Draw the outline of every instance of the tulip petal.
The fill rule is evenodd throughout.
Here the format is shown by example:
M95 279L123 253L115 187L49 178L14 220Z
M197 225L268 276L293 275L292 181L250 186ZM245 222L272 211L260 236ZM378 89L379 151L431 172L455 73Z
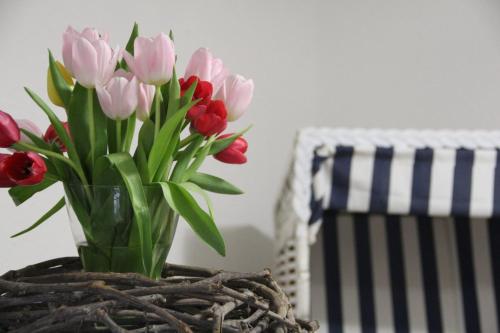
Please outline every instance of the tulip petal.
M73 47L72 53L73 61L73 73L78 82L82 85L87 88L93 88L96 84L96 78L98 74L98 70L97 53L95 49L91 43L87 40L83 38L79 38L76 42Z

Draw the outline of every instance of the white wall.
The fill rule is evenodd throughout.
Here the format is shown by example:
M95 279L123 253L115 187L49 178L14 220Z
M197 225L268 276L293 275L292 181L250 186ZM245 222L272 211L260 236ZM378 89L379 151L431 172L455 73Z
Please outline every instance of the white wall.
M500 2L492 0L432 0L410 1L393 0L365 1L360 0L188 1L128 1L0 0L0 108L20 118L30 118L46 127L47 121L21 88L27 85L44 96L48 47L60 57L61 35L69 22L77 28L90 25L110 33L112 44L124 45L134 20L139 22L143 35L153 35L160 31L174 30L180 68L184 67L192 51L201 46L208 46L234 70L254 79L256 84L255 97L250 112L234 126L255 125L248 137L250 144L249 163L242 167L209 163L205 169L224 176L246 190L246 195L238 197L214 197L219 224L228 242L228 257L223 259L199 242L183 224L180 229L171 256L170 261L248 270L272 265L273 206L280 189L289 160L295 130L310 125L325 126L468 128L496 128L500 121ZM10 235L32 223L62 192L58 189L46 193L16 209L5 191L0 191L0 271L23 266L47 258L76 254L64 211L36 231L14 240L8 239Z

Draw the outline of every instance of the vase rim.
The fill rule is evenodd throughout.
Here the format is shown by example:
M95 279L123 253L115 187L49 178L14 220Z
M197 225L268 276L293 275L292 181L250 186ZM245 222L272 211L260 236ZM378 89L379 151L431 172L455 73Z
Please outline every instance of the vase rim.
M89 184L89 185L70 183L64 183L64 186L67 186L73 188L79 188L100 189L127 189L126 186L118 185L99 185ZM154 184L148 184L144 185L143 183L142 187L145 188L158 188L158 186Z

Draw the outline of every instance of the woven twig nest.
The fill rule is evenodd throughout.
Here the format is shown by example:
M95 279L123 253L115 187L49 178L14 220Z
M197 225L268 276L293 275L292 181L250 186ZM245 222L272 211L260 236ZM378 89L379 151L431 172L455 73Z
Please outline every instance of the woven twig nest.
M79 258L70 257L56 259L29 266L20 270L7 272L0 279L0 331L35 333L40 332L236 332L315 332L318 327L317 322L308 322L296 319L286 296L272 278L269 270L253 273L242 273L166 264L161 279L156 281L137 274L82 272Z

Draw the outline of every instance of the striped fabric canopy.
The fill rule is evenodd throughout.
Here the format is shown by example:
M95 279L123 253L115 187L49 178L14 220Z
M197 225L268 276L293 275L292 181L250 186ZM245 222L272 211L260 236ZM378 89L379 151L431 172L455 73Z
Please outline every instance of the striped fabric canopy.
M323 251L324 259L321 278L327 290L316 303L327 304L328 327L324 332L500 332L500 151L495 147L440 146L386 145L369 144L357 145L337 144L322 146L315 150L312 166L313 180L310 204L310 228L313 234L322 225L318 245Z

